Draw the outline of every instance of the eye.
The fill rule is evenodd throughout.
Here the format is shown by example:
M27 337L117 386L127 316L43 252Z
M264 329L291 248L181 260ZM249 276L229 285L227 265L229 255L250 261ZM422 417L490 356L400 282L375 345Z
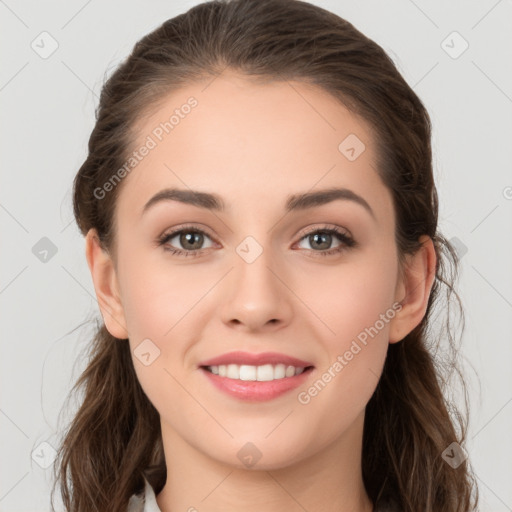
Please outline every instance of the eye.
M194 226L182 226L172 231L161 236L157 241L157 246L163 246L164 250L179 256L191 257L199 256L215 245L212 243L207 247L203 246L205 239L213 240L209 234L203 230ZM299 244L303 241L307 241L313 248L307 250L315 256L327 256L337 254L349 249L357 246L356 241L347 233L337 226L325 226L321 228L313 228L308 230L306 234L299 240ZM338 245L332 248L330 248L334 240L338 240ZM183 248L176 248L174 244L179 244ZM175 243L170 242L176 239Z
M201 247L204 243L205 237L211 240L210 236L204 231L195 227L182 227L166 234L165 234L160 237L157 242L159 246L164 246L164 250L168 251L172 254L187 256L197 256L203 253L205 248ZM168 245L173 239L177 239L175 243L179 243L183 249L176 248ZM213 244L206 248L207 249L213 246Z
M301 242L304 240L308 242L313 248L313 249L308 250L316 256L327 256L337 254L356 246L357 245L354 239L347 233L336 226L331 227L315 228L308 231L306 235L301 238ZM337 239L340 244L332 248L328 247L332 245L333 239Z

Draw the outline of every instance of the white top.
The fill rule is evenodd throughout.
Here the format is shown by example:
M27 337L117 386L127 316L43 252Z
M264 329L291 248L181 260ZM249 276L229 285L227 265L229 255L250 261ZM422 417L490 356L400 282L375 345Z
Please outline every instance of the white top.
M149 482L144 477L145 483L145 488L143 493L139 495L134 494L131 497L128 504L127 512L162 512L157 503L155 494L153 489Z

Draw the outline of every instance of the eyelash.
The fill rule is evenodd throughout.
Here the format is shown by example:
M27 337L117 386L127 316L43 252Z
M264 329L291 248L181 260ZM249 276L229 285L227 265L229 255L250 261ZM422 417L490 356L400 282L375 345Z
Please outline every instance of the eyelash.
M299 240L299 242L311 235L316 233L331 234L335 235L341 243L338 247L322 251L308 250L318 256L328 256L336 254L357 246L357 242L339 228L335 226L327 226L320 228L314 228L305 233ZM206 231L193 226L183 226L173 231L165 234L157 239L157 246L163 246L170 240L181 233L197 233L212 238ZM168 247L164 247L164 250L169 252L174 255L188 257L190 256L195 257L199 256L209 249L189 250L184 250Z

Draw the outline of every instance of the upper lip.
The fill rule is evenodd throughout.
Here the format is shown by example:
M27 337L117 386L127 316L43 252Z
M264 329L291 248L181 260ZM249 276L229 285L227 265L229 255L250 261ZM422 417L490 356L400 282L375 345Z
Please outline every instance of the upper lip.
M214 366L231 364L257 366L268 364L276 365L279 364L283 364L296 367L301 367L305 368L309 366L313 366L312 363L294 357L279 353L274 352L252 353L240 351L234 351L207 360L200 363L199 366Z

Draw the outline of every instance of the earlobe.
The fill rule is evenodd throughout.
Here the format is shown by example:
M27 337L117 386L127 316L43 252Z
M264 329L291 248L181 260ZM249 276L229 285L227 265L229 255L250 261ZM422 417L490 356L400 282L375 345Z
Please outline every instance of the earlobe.
M425 314L435 276L436 263L437 259L434 245L432 239L424 234L420 239L421 247L416 253L408 257L404 270L403 276L397 286L395 300L401 304L401 309L396 315L391 322L389 334L389 343L395 343L406 337L422 320Z
M101 247L97 233L95 229L90 229L85 238L86 246L86 257L95 289L97 299L104 322L107 329L112 336L121 339L127 339L128 337L124 312L120 297L116 274L113 262L109 254Z

